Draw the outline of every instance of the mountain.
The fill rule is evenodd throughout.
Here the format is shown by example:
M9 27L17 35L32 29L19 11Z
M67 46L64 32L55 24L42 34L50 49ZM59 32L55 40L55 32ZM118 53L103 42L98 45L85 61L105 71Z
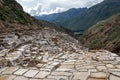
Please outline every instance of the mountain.
M51 22L56 23L63 26L63 27L73 31L84 31L88 29L88 28L92 26L98 22L102 20L104 20L110 17L111 16L116 14L120 12L120 0L104 0L103 2L99 3L96 5L91 7L86 10L82 10L82 12L77 14L75 14L66 19L66 17L61 17L61 19L59 18L55 18L54 20L54 14L52 15L53 17L50 17L50 21L49 19L49 15L45 17L42 18Z
M80 14L79 15L72 18L64 22L63 21L63 25L67 28L71 30L86 30L90 27L97 23L98 22L102 20L104 20L110 17L111 16L116 14L120 12L120 0L104 0L104 1L88 9L84 12Z
M100 48L105 49L112 51L116 53L120 53L120 13L116 15L111 17L111 18L108 19L100 22L95 25L86 31L84 34L83 44L88 47L92 49L102 49Z
M72 8L64 12L51 14L47 15L35 16L33 16L37 19L47 20L47 21L55 23L59 25L62 25L62 21L63 22L67 20L69 20L69 18L70 18L81 13L81 12L85 12L84 11L88 9L86 8L81 8L75 9L77 8Z
M45 21L39 20L39 21L37 20L33 17L32 17L28 14L24 12L22 6L19 4L14 0L0 0L0 32L7 32L11 31L24 30L36 29L40 29L40 28L48 26L49 27L51 27L58 28L53 26L57 26L55 25Z

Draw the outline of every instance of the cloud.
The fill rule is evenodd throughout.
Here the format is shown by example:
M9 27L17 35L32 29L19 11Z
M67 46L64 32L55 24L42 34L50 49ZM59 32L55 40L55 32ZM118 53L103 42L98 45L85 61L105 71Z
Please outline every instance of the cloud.
M71 8L77 8L88 7L88 8L104 0L16 0L23 6L24 10L32 15L37 15L48 14L62 12L67 10Z

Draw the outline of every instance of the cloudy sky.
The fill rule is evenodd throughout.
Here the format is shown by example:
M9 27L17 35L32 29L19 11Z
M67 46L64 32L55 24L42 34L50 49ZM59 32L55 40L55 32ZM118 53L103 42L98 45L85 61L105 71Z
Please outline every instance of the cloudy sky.
M102 1L104 0L17 0L17 2L19 2L23 7L26 12L31 14L32 15L37 15L48 14L62 12L67 10L71 8L77 8L88 7L88 8L96 4L101 2Z

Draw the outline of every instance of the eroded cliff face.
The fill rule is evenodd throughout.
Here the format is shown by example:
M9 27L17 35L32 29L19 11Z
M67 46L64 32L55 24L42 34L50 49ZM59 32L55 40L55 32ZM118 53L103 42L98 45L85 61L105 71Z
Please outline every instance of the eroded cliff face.
M84 35L84 40L83 38L84 45L90 47L92 49L99 49L103 48L101 49L106 49L113 52L118 53L120 56L120 14L118 14L104 21L100 22L99 23L95 25L87 31L86 32Z

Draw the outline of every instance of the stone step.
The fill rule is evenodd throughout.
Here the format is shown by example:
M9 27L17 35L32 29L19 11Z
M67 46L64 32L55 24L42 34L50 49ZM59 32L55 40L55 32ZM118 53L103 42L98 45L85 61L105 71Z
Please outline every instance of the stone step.
M2 75L4 76L0 76L0 80L12 80L17 76L11 75Z
M120 77L114 75L110 75L109 78L109 80L120 80Z
M45 78L51 73L46 71L41 71L34 77L37 78L44 79Z
M36 74L40 71L38 70L30 70L26 72L23 76L31 78L35 77L35 75L38 75Z
M15 80L29 80L29 79L22 76L17 76L17 77L13 79Z
M73 73L74 75L73 80L87 80L88 76L89 78L90 73L88 72L77 72Z
M30 69L19 69L15 72L13 73L16 75L21 75L21 76Z
M101 79L107 79L108 78L108 74L103 72L93 72L95 73L90 73L90 78L94 78Z
M7 74L11 75L20 68L17 67L11 67L7 68L3 73L2 71L2 74L6 74L7 76Z

